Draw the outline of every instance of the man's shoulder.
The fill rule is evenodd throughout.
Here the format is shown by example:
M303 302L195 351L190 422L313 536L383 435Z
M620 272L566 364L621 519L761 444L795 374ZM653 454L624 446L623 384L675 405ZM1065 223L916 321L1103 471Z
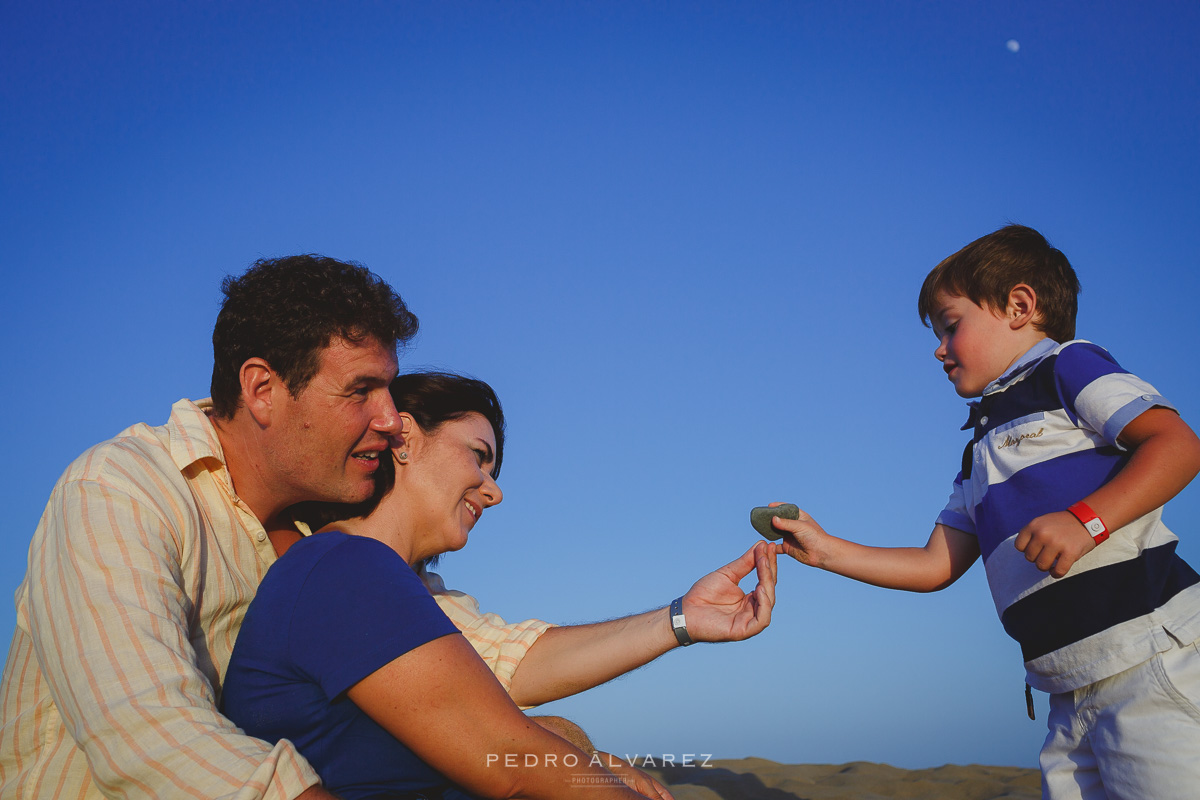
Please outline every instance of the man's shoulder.
M174 483L190 462L213 453L211 447L205 447L205 434L199 426L208 424L202 407L189 400L181 400L173 406L169 419L160 426L137 422L114 436L87 449L71 462L58 481L58 485L74 482L94 482L115 485L125 485L151 475Z

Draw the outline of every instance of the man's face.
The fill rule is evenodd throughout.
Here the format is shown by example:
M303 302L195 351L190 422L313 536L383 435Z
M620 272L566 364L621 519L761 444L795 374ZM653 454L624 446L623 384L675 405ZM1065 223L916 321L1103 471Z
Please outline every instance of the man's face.
M295 399L282 387L277 396L278 416L273 414L268 468L276 474L279 491L292 502L315 500L335 502L359 502L371 497L380 455L389 455L389 437L398 432L398 417L388 387L398 370L395 352L371 337L355 344L337 338L319 354L319 370Z

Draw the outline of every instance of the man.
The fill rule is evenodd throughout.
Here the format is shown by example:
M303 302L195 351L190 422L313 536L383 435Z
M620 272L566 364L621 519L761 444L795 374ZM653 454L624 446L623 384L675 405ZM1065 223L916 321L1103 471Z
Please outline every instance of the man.
M226 279L224 303L213 332L214 360L211 403L178 402L165 426L137 425L86 452L59 479L32 541L29 571L17 594L17 625L0 691L0 797L312 797L327 797L307 763L286 742L274 747L245 736L215 710L221 678L247 605L276 554L267 532L281 528L280 511L302 500L361 501L370 495L379 456L398 422L387 386L397 372L396 346L414 336L418 322L388 285L362 267L312 255L259 261L238 279Z
M28 574L17 593L17 625L0 689L0 799L61 797L329 798L309 764L285 741L273 746L244 735L217 711L221 681L243 616L266 569L299 533L284 510L299 501L361 502L372 493L378 461L398 423L387 387L397 372L396 347L414 336L418 322L388 285L362 267L315 255L258 261L241 276L222 285L226 297L213 332L212 401L179 401L165 426L137 425L82 454L58 480L31 544ZM597 625L556 628L534 621L514 626L479 612L472 598L433 586L441 602L519 704L532 705L583 690L637 667L693 636L710 642L746 638L767 626L774 597L774 562L744 558L700 580L682 600L683 614L653 612ZM745 596L736 581L757 567L761 585Z

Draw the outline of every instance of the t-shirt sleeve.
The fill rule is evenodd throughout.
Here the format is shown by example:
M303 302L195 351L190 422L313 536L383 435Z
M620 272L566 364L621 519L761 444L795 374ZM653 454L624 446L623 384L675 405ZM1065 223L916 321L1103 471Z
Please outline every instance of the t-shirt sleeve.
M1106 350L1089 342L1067 344L1058 354L1054 366L1055 382L1063 407L1073 424L1085 426L1100 436L1109 444L1122 449L1118 439L1125 426L1149 409L1159 407L1177 410L1153 386L1124 370Z
M972 535L976 535L976 529L968 510L963 476L961 472L955 478L951 494L946 505L935 521L936 523L948 526Z
M324 554L315 564L306 579L295 608L288 639L292 657L299 668L318 684L331 700L399 656L439 637L458 632L414 572L389 546L370 538L351 536Z

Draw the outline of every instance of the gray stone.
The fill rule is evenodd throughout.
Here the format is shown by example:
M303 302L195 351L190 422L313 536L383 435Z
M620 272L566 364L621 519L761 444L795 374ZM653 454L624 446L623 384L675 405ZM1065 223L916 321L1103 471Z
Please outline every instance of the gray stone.
M794 520L798 518L799 510L797 505L787 503L773 507L766 506L753 508L750 513L750 523L764 537L773 541L782 539L784 535L772 526L772 517L779 517Z

